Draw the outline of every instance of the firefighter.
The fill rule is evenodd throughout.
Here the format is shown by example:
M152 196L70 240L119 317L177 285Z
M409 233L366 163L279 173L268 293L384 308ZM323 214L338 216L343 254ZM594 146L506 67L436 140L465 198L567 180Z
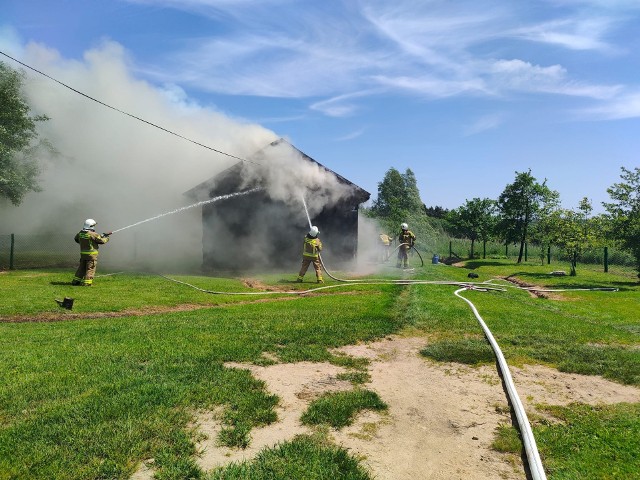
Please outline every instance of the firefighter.
M399 244L397 262L396 267L399 268L401 267L408 268L408 252L413 246L417 237L408 229L407 223L401 223L401 231L398 237Z
M306 272L310 264L313 264L316 273L317 283L324 283L322 277L321 266L319 258L320 251L322 250L322 243L318 237L319 231L316 226L312 226L309 231L304 240L302 265L296 282L301 283Z
M381 262L385 262L389 259L392 240L390 236L383 232L379 234L380 244L379 242L380 254L380 258Z
M104 233L101 235L95 232L96 221L92 219L87 219L84 223L83 229L74 237L75 242L80 244L81 255L79 265L71 285L88 286L92 286L96 270L99 245L107 243L112 232Z

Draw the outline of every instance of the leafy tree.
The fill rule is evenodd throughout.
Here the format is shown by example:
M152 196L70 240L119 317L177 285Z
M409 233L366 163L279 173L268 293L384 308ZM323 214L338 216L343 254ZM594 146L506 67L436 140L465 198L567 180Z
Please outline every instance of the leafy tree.
M612 203L603 202L603 205L607 211L609 219L612 223L611 231L613 238L620 241L624 247L630 249L634 256L639 279L640 277L640 168L637 167L633 170L629 170L621 166L622 173L620 175L622 180L606 190L613 201Z
M536 220L532 223L529 238L540 246L540 254L541 264L544 265L545 247L550 248L554 242L556 231L556 215L559 208L558 197L554 194L542 201Z
M594 244L596 240L596 230L590 216L592 209L591 202L585 197L581 201L577 210L557 209L550 216L553 227L552 239L554 243L564 250L570 258L571 265L570 276L577 276L576 272L577 260L584 250L588 248Z
M423 208L426 215L433 218L443 219L448 215L449 211L449 210L440 206L428 207L427 207L423 203Z
M384 179L378 183L378 195L371 208L364 211L367 215L376 219L384 231L391 234L399 233L401 222L408 222L410 229L418 236L418 241L424 247L426 239L434 236L434 227L431 220L425 215L423 202L422 202L414 173L409 169L403 174L393 167L386 172Z
M4 197L16 206L21 203L25 194L30 191L41 191L38 182L39 169L35 154L37 146L34 141L39 137L36 128L36 122L48 120L47 116L30 116L30 109L22 90L25 74L14 70L4 63L0 61L0 197Z
M528 172L516 173L515 181L507 186L500 196L497 203L501 218L497 228L505 242L521 243L517 262L521 263L524 251L524 246L527 240L531 224L539 218L543 205L552 205L559 197L558 193L549 189L546 185L546 180L541 184L532 176L530 169Z
M385 175L384 179L378 183L378 194L377 198L373 203L371 210L372 215L381 219L395 228L401 223L418 214L422 214L423 203L421 201L416 179L414 173L408 168L404 175L394 168L390 168Z
M462 235L471 240L471 258L474 258L474 245L476 240L481 240L485 242L490 238L495 226L496 201L489 199L474 198L471 200L466 200L465 204L450 212L447 219L452 226L456 234Z

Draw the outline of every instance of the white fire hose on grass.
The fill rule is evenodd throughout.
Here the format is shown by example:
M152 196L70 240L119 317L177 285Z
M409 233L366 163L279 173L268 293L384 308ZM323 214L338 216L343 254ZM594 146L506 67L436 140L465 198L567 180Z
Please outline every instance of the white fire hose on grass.
M537 448L536 442L523 406L518 395L509 370L508 366L500 348L489 329L483 320L472 302L459 294L466 289L462 288L454 292L455 295L468 303L481 326L496 356L509 399L514 411L523 442L530 471L533 480L546 480L546 476Z

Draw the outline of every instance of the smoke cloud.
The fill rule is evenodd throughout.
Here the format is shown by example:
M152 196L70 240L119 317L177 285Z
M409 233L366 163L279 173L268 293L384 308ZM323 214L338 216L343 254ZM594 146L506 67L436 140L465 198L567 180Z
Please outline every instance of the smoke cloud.
M104 268L137 268L145 270L197 270L202 263L203 241L201 208L181 208L194 203L184 193L235 164L238 160L204 148L93 101L43 76L27 70L25 89L33 114L46 114L51 120L39 124L39 132L56 150L40 149L42 192L29 193L19 208L0 201L1 233L65 235L72 239L87 217L97 220L97 232L118 231L104 248L100 261ZM249 161L243 163L240 191L260 186L274 202L274 206L262 206L261 215L253 220L252 231L267 231L269 226L278 225L280 237L300 241L309 227L302 200L304 196L311 219L354 193L353 186L342 181L333 173L306 158L287 141L275 142L279 137L273 132L258 125L231 118L210 107L199 105L175 85L158 87L137 78L124 48L115 42L108 41L86 52L81 60L69 60L44 45L32 43L20 48L20 60L93 98L198 142ZM250 257L255 248L249 239L242 239L233 231L224 231L212 221L216 241ZM257 250L254 257L256 269L264 262L265 252ZM276 207L281 202L289 206L289 213ZM270 255L279 255L278 246L274 244ZM217 208L226 209L225 200L215 204ZM222 213L228 218L231 210Z
M51 120L39 123L39 133L55 147L55 152L40 150L42 192L28 194L19 208L1 202L2 233L18 233L69 234L71 239L82 226L84 219L93 218L98 221L97 231L115 230L189 203L183 192L238 161L189 142L96 103L40 75L27 70L26 93L34 114L46 114ZM275 133L259 126L230 118L210 107L201 106L188 99L182 90L174 86L159 88L135 77L125 50L118 43L107 42L87 52L81 60L69 60L43 45L29 44L22 49L22 61L92 97L196 141L245 159L277 138ZM102 259L129 258L137 253L138 258L145 258L152 264L169 259L176 263L201 261L202 237L199 208L157 220L113 236ZM189 255L189 261L179 257Z
M281 142L262 150L251 158L256 162L246 164L243 172L245 185L251 185L259 181L264 186L273 200L281 201L292 207L298 208L302 206L303 196L307 205L309 215L313 218L326 207L331 207L354 193L353 186L340 182L337 176L319 165L304 158L302 154L286 142Z

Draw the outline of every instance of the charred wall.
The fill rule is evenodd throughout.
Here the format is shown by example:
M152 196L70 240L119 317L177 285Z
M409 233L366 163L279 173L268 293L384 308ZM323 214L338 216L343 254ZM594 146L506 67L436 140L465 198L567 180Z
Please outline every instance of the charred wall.
M302 243L308 229L308 221L302 209L295 211L283 202L271 200L264 192L256 192L251 194L204 206L202 211L203 229L203 270L209 272L223 272L236 273L269 269L297 269L301 261ZM320 229L320 237L324 245L323 258L328 268L342 268L343 263L353 260L357 252L358 224L358 199L350 199L329 208L325 207L311 222Z

